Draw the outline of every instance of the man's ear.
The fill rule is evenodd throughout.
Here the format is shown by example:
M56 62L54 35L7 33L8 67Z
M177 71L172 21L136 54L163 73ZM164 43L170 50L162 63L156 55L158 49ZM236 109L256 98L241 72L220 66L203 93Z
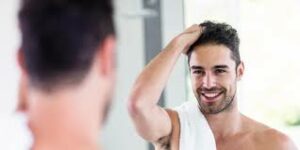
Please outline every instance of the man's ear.
M26 112L28 105L27 99L28 91L28 79L27 72L25 68L25 63L24 54L22 50L20 48L17 53L17 62L20 69L21 74L20 77L18 93L18 99L17 104L16 111L25 112Z
M23 50L20 48L17 53L17 56L16 56L18 67L20 68L21 74L28 74L25 72L27 72L25 68L25 59Z
M241 61L241 62L237 67L237 80L240 81L244 74L244 68L245 70L244 64L245 63Z
M99 53L98 52L98 57L100 62L101 70L101 74L105 76L110 76L114 73L115 67L115 54L114 56L115 50L115 37L113 36L110 36L106 37L100 46Z
M19 82L18 93L18 98L17 102L16 111L22 112L26 112L28 108L28 81L27 77L23 74L21 74L21 77Z

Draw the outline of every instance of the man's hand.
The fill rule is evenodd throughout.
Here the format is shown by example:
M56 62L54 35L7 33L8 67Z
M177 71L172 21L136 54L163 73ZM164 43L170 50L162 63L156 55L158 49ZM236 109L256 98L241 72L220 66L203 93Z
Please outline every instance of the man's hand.
M200 37L201 33L203 33L204 28L198 25L194 24L188 28L182 33L175 37L170 44L177 44L183 47L182 52L184 54L186 54L191 45Z

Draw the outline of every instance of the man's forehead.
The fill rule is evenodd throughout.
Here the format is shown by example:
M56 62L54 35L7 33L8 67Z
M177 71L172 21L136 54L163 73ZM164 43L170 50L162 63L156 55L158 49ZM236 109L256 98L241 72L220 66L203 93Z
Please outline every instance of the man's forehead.
M215 45L209 44L211 45L206 45L195 47L194 51L191 54L190 63L190 67L193 66L201 66L206 68L209 67L211 68L217 66L229 66L227 67L235 66L235 62L232 58L232 57L230 49L223 45Z

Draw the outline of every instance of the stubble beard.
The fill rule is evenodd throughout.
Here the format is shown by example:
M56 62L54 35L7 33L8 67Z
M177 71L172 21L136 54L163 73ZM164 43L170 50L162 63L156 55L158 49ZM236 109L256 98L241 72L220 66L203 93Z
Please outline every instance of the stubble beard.
M208 104L202 101L201 94L202 90L201 89L197 90L197 97L200 108L200 111L204 114L217 114L225 111L229 111L232 107L233 102L236 94L236 89L234 93L235 94L229 95L227 90L224 88L222 89L224 89L222 94L222 98L216 102L212 104Z

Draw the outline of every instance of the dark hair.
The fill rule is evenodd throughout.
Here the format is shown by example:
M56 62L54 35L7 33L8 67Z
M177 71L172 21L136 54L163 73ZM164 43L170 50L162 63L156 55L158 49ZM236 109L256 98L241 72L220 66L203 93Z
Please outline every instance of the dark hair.
M25 68L29 75L30 80L33 85L40 86L43 88L50 88L55 85L61 83L77 83L81 81L90 69L96 53L101 43L107 36L115 34L113 23L113 7L110 0L23 0L19 14L19 19L22 35L22 40L21 49L24 55Z
M229 25L224 23L215 23L210 21L206 21L202 23L198 26L204 27L203 33L200 36L196 41L192 44L187 53L188 57L188 62L190 62L191 53L195 48L196 47L200 45L211 44L224 45L230 49L231 51L231 55L232 59L236 62L236 67L241 62L240 58L239 49L239 45L240 41L236 30Z

